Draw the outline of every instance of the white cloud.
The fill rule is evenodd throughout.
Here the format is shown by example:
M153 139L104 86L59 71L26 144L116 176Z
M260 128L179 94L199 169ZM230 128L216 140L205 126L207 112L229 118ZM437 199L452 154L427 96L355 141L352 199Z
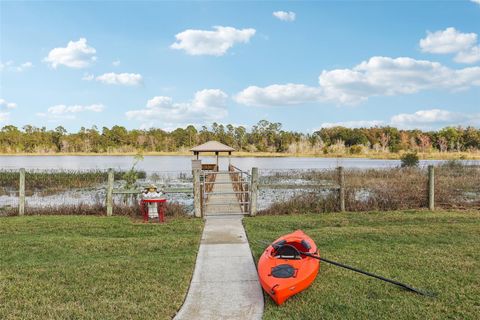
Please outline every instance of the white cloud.
M328 122L322 123L320 127L323 128L330 128L339 126L349 128L367 128L385 125L385 121L379 120L361 120L357 121L352 121L332 122Z
M471 0L471 2L475 3L480 5L480 0Z
M420 40L420 47L423 52L434 53L439 54L454 53L466 50L472 47L476 43L477 39L477 35L474 33L463 33L458 31L452 27L447 28L447 29L434 32L427 32L427 37Z
M0 71L7 70L19 72L22 72L33 67L33 63L29 61L22 63L18 65L15 65L14 61L10 60L5 63L0 62Z
M437 89L443 89L452 91L466 89L475 86L480 86L480 67L473 67L461 69L452 69L444 66L440 63L403 57L398 58L382 57L377 56L365 61L350 69L325 70L319 75L319 87L312 87L300 84L287 84L281 85L277 84L264 87L251 86L238 93L235 100L241 104L253 106L268 106L293 105L306 103L330 101L342 104L356 104L374 96L389 96L415 93L426 90Z
M397 127L405 129L422 129L426 130L449 126L456 126L460 125L464 126L471 125L480 125L480 114L468 114L439 109L430 109L428 110L422 110L409 114L404 113L396 115L391 118L391 125Z
M451 121L457 121L463 118L460 114L454 113L446 110L436 109L432 109L428 110L421 110L411 114L407 114L405 113L396 115L391 118L392 125L403 127L407 125L423 124L442 123L447 123Z
M0 123L5 122L9 120L10 112L6 110L8 110L15 109L17 106L17 104L12 102L8 102L8 101L2 98L0 98Z
M423 52L438 54L449 54L456 53L454 60L459 63L474 63L480 60L480 47L477 43L477 33L463 33L452 27L447 28L447 29L434 32L427 32L427 37L420 40L420 47Z
M44 60L44 61L48 63L54 68L56 68L60 65L62 65L73 68L84 68L90 66L96 59L95 55L96 49L87 45L87 40L84 38L80 38L77 42L71 41L64 47L60 47L52 49Z
M5 109L15 109L17 106L17 104L12 102L8 102L8 101L2 98L0 98L0 110Z
M0 123L8 121L10 113L8 112L0 112Z
M452 89L471 86L474 79L480 80L480 68L469 68L458 70L452 70L436 62L415 59L404 57L397 58L381 57L373 57L350 69L340 69L322 72L319 78L320 86L324 89L324 93L327 98L342 103L357 103L372 96L389 96L403 94L410 94L429 89L440 88Z
M276 106L293 105L320 101L323 97L321 88L317 87L312 87L301 84L296 84L290 83L281 85L276 84L265 87L249 86L234 97L236 101L241 104L253 106Z
M55 105L48 108L46 112L42 112L36 113L37 116L42 117L46 117L52 120L62 120L75 119L76 115L83 112L93 112L98 113L102 112L106 107L102 104L80 105L67 105L61 104L59 105Z
M401 129L411 129L434 130L448 126L480 126L480 113L475 114L471 114L456 112L440 109L428 109L426 110L420 110L413 113L403 113L392 116L389 121L377 120L364 120L340 122L328 123L323 123L320 128L329 128L337 126L352 128L383 126L392 126Z
M69 106L61 104L62 105L56 105L48 108L47 111L48 114L56 114L77 113L87 111L97 112L101 112L104 110L105 106L101 104L83 105L73 105Z
M290 21L288 22L295 21L296 17L296 16L295 12L289 11L290 12L282 11L276 11L272 13L272 15L280 20L285 21Z
M16 69L18 72L21 72L26 70L32 67L33 67L33 66L32 62L28 62L30 61L23 63L19 65Z
M120 60L116 60L112 62L112 65L116 67L120 65L121 64Z
M89 81L90 81L94 80L95 76L94 75L89 73L85 73L82 78L82 80Z
M0 71L2 71L7 67L6 63L4 63L0 61Z
M130 73L106 73L104 74L96 77L95 80L106 84L131 86L138 85L142 84L143 80L142 76L140 74Z
M193 100L189 102L179 103L175 103L170 97L162 96L157 96L147 101L145 108L136 110L126 111L126 118L140 121L150 124L154 121L157 123L160 122L164 128L171 128L176 126L195 123L195 124L202 123L209 121L217 121L226 117L228 113L226 102L228 97L226 93L218 89L207 89L196 92Z
M235 43L248 43L250 39L255 34L256 30L251 28L245 29L237 29L232 27L214 26L214 31L202 30L188 29L176 35L176 42L169 46L174 49L183 50L190 55L204 55L223 56Z
M475 46L469 49L470 50L460 52L455 56L454 60L459 63L464 63L471 64L480 61L480 46Z

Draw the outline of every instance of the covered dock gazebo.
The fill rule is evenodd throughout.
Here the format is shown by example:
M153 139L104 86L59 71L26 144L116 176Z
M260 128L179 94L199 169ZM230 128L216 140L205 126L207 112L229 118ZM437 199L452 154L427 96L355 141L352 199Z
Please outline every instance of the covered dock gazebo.
M192 161L192 169L213 170L218 172L219 156L220 153L228 153L229 161L229 166L231 159L231 153L235 151L235 149L231 147L221 143L217 141L209 141L205 143L197 146L189 150L193 152L194 158ZM199 153L214 153L216 156L216 164L202 164L199 158ZM215 168L212 167L215 166Z

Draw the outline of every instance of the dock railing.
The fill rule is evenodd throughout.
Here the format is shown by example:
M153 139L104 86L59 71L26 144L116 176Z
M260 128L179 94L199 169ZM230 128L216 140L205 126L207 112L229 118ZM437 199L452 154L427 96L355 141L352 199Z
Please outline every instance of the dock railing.
M232 185L235 192L236 192L236 196L238 200L241 205L242 210L245 214L250 212L250 190L251 176L248 172L244 171L239 168L235 166L230 164L229 167L230 177L232 181Z

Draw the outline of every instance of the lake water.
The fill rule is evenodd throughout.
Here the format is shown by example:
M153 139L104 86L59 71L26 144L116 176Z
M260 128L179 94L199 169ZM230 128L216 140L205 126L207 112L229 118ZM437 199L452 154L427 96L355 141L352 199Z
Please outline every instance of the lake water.
M134 161L134 156L0 156L0 168L7 169L17 169L21 168L42 170L47 169L84 170L113 168L125 170L131 168ZM231 162L234 165L244 170L249 170L253 167L257 167L260 169L323 169L334 168L340 166L347 168L359 168L363 169L376 168L385 168L399 166L400 160L386 160L355 158L312 158L290 157L267 158L265 157L232 157ZM191 171L191 156L145 156L143 160L138 163L137 168L147 172L164 171L168 172L181 171ZM220 157L220 170L227 169L228 163L228 158ZM444 162L440 160L422 160L420 165L436 164ZM201 157L203 163L215 163L215 157ZM465 163L480 165L480 160L469 160Z

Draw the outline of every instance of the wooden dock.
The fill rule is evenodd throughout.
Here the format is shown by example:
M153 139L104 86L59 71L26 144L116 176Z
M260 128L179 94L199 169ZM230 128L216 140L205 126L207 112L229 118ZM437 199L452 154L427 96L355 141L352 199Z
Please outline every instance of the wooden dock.
M243 215L242 209L240 205L239 201L236 195L232 184L232 180L229 172L220 172L216 174L216 175L213 187L211 193L207 194L204 214L207 216L218 215Z

